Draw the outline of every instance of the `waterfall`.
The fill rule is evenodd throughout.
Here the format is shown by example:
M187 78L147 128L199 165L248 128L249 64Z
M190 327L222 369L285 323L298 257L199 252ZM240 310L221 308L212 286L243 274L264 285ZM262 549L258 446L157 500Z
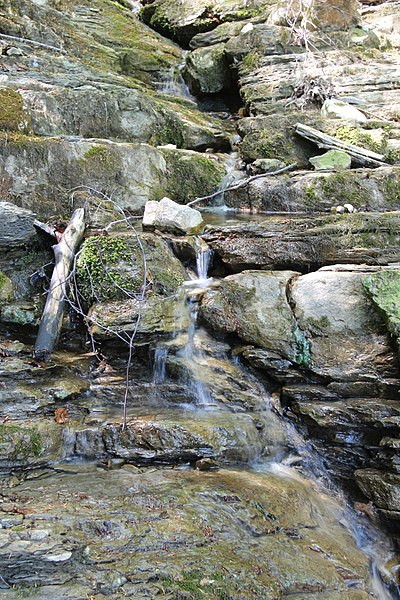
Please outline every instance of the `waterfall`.
M185 281L182 285L178 298L176 316L176 323L185 322L188 318L189 323L186 327L186 335L184 344L176 354L181 359L186 371L186 384L200 406L204 407L212 404L212 399L205 382L204 353L196 344L197 322L199 307L199 300L203 290L207 288L213 278L207 278L212 256L212 250L199 238L193 237L193 244L196 254L196 278ZM168 352L168 344L175 345L180 334L176 334L170 342L164 342L156 347L154 356L153 371L153 384L161 384L165 381Z
M160 384L164 382L166 374L166 364L168 353L168 348L164 346L157 346L155 350L153 369L153 384Z
M212 257L212 250L208 248L207 250L202 250L196 253L196 268L198 280L197 283L207 281L207 277L211 259Z
M182 76L182 72L185 66L187 51L183 53L182 61L177 65L170 68L161 82L158 83L157 88L159 93L185 98L194 102L197 100L191 95L188 87Z
M220 184L219 190L221 193L213 200L214 207L221 209L227 209L225 203L224 194L225 190L233 185L241 179L245 177L244 171L239 168L240 164L239 158L237 152L231 152L227 157L225 164L226 175L223 178Z

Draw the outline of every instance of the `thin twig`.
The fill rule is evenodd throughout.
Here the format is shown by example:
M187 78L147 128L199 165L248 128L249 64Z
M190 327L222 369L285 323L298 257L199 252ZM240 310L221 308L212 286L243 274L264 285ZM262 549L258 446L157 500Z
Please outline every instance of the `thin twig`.
M65 53L63 52L65 51L60 48L32 40L26 38L22 38L17 36L8 35L4 34L0 34L0 39L4 39L9 40L16 41L23 44L33 45L34 46L43 48L55 51L61 53Z
M248 184L253 181L258 179L277 175L293 169L297 167L297 163L293 163L289 165L275 171L269 173L265 173L252 176L246 179L241 181L237 184L233 186L218 191L208 196L201 197L194 200L188 203L187 206L191 206L200 202L205 201L211 200L216 197L223 193L236 190Z

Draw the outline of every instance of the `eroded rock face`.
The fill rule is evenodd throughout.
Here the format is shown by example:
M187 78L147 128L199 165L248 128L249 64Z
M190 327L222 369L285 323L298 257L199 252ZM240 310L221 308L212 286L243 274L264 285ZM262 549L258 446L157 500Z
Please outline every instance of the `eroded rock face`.
M217 288L208 290L203 297L201 307L201 317L212 330L229 333L234 332L238 334L240 338L252 344L271 350L276 351L286 358L294 360L296 355L295 331L296 325L292 312L286 298L287 284L299 273L288 271L261 272L253 271L245 271L242 273L225 278Z
M118 189L118 202L121 207L141 211L147 200L154 198L155 192L161 195L175 191L179 184L185 162L196 171L196 176L185 180L186 197L192 199L214 191L224 171L214 159L197 154L168 148L158 149L146 144L117 143L106 140L89 141L52 138L29 137L22 141L18 139L10 140L3 151L4 160L0 168L0 173L4 180L8 195L34 208L42 217L63 203L68 205L71 190L81 185L110 194ZM182 166L180 159L184 161Z
M15 531L12 525L1 533L1 559L7 570L9 584L37 586L51 598L61 598L60 593L76 599L95 592L115 599L122 593L137 597L155 597L163 587L164 593L175 595L186 594L188 587L200 590L209 598L217 598L215 591L243 598L261 597L307 590L337 590L332 597L347 600L368 600L373 597L367 557L358 549L352 536L340 522L343 518L337 505L320 496L301 479L282 478L277 474L249 474L243 471L223 469L215 473L192 471L140 469L125 464L117 470L96 469L92 466L74 465L74 473L66 466L61 474L51 476L45 470L47 495L43 495L43 481L28 481L14 488L9 498L5 495L3 507L28 509L22 524ZM254 574L254 543L261 571ZM266 561L273 567L268 572L261 567ZM285 554L278 550L283 543ZM350 590L347 584L350 577L352 582Z
M290 297L297 323L310 341L311 364L313 372L326 378L343 381L393 377L397 376L397 367L388 337L385 333L381 320L366 297L362 283L365 274L357 272L324 269L314 273L306 274L294 281L290 291Z
M289 212L296 211L307 213L318 212L329 212L333 206L351 203L357 210L368 211L391 211L400 209L400 167L383 167L375 169L354 170L338 173L317 173L304 171L251 181L246 187L233 191L226 192L224 198L226 205L231 208L242 208L256 212L263 211ZM249 166L257 165L258 161L268 159L258 159Z
M208 227L203 237L214 251L215 251L230 270L237 271L250 268L277 269L287 268L303 270L338 263L369 264L386 264L398 260L400 256L399 237L394 227L400 215L396 213L373 213L334 215L327 217L304 218L291 216L266 218L263 222L255 224L235 225L227 227Z
M8 202L0 202L0 247L5 249L15 246L23 246L29 244L35 236L35 231L33 225L35 219L35 215L32 211L27 210Z

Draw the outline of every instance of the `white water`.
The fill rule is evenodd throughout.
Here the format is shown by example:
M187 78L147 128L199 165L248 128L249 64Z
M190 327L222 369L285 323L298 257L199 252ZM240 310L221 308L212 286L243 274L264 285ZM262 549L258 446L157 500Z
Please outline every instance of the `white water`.
M240 164L239 157L237 152L232 152L226 156L225 166L226 174L223 178L219 187L220 193L213 201L213 205L218 208L227 210L225 203L224 193L226 189L230 187L242 179L246 176L243 170L239 169Z
M154 362L153 369L153 384L160 384L164 382L166 374L166 365L168 353L168 348L164 346L157 346L155 350Z
M168 71L162 81L157 84L157 88L158 92L168 95L181 97L196 102L196 98L191 95L188 87L182 75L183 70L185 66L187 52L184 52L181 64L171 67Z
M132 12L137 15L142 7L140 0L128 0L132 7Z

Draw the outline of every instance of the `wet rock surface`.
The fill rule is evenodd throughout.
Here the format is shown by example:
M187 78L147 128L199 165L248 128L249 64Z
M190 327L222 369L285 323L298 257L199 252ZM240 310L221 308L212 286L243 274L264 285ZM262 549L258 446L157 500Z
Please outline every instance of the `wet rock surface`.
M202 591L210 598L219 598L223 592L234 598L249 598L315 591L350 599L373 598L366 557L356 547L345 526L339 524L341 509L336 503L318 497L317 491L299 477L291 478L290 471L283 477L273 472L262 474L224 469L215 474L199 471L136 469L127 464L115 470L65 463L55 472L43 470L33 474L1 498L0 513L9 518L18 508L23 515L23 522L1 530L2 565L6 566L7 580L2 582L4 597L16 596L11 586L24 584L28 589L43 585L41 592L56 598L60 592L67 598L83 598L86 594L104 595L108 597L159 597ZM282 543L286 553L276 552ZM255 545L258 559L254 562Z
M102 228L84 246L93 267L81 297L89 333L88 344L81 324L69 315L61 337L61 351L46 366L32 361L32 344L51 270L51 255L26 237L32 213L12 237L5 219L7 250L0 258L1 281L0 408L1 491L0 510L1 595L84 599L89 597L180 598L384 598L387 592L371 579L369 553L356 547L355 535L365 539L369 520L384 523L394 539L399 539L399 425L398 316L399 101L398 12L393 3L365 4L313 1L300 15L311 27L302 28L296 6L267 2L159 0L144 5L141 18L154 29L193 51L190 55L137 20L130 1L6 0L0 8L0 32L15 37L2 45L0 59L0 174L2 199L33 210L46 221L52 214L67 221L74 202L83 205L96 195L96 227L104 228L98 197L118 202L124 224L148 202L167 195L182 205L237 178L296 163L288 173L260 178L218 197L216 204L247 211L329 212L333 206L351 204L359 213L339 215L286 216L209 227L202 241L165 234L110 233ZM298 122L382 156L382 167L337 173L303 171L319 150L294 133ZM325 489L309 482L328 473L344 484L358 501L360 531ZM220 281L209 281L206 266L193 275L195 258L209 253L207 242L214 253L212 272ZM395 595L397 558L379 572ZM181 77L202 97L197 104L214 115L199 112ZM242 101L234 135L230 110L236 111ZM319 109L332 103L346 114ZM217 154L233 147L240 158ZM139 239L149 262L137 254ZM198 314L208 333L195 325ZM14 223L22 210L12 207ZM80 282L88 269L81 263Z
M398 212L392 213L364 213L343 215L321 216L309 218L295 217L287 215L268 218L257 224L234 225L229 227L209 227L203 237L231 271L256 268L267 269L271 268L280 269L284 268L304 271L310 268L317 268L327 264L347 263L360 264L386 264L399 261L398 249L399 239L393 227L399 217Z

